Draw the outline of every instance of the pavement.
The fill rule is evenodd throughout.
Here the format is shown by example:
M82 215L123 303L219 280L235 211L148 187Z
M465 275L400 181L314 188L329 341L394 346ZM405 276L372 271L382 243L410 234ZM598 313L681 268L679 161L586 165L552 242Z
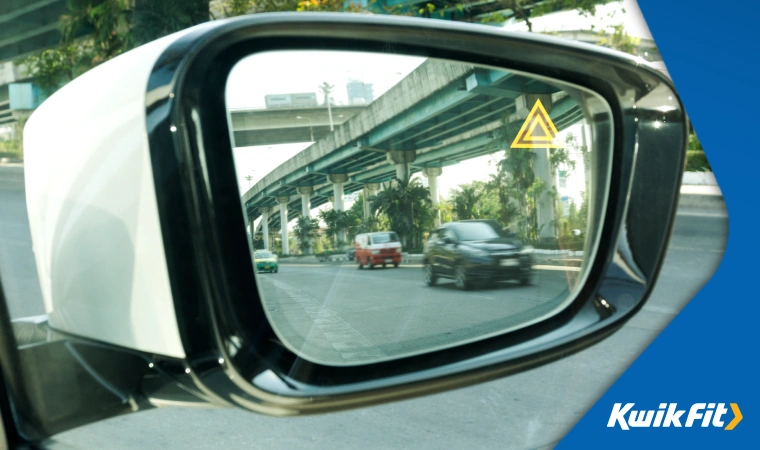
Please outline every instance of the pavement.
M711 194L709 201L696 205L682 199L668 253L657 284L645 307L620 330L592 348L540 367L498 380L448 392L384 405L316 416L275 418L233 409L164 408L109 419L57 435L48 448L118 449L145 448L187 449L236 448L290 449L313 448L353 449L358 448L386 449L414 447L423 449L494 448L551 449L687 303L716 270L724 252L728 231L728 221L724 205ZM553 272L537 286L546 286L545 292L506 283L472 291L464 301L456 302L449 282L430 289L417 280L417 268L361 271L350 265L331 265L327 267L288 267L274 275L262 277L270 290L280 290L272 298L270 307L281 308L280 314L294 317L293 336L301 335L320 319L337 319L320 313L331 312L371 342L391 325L397 338L394 345L372 350L393 354L410 350L408 346L435 333L427 323L437 312L428 305L433 297L448 305L439 311L440 320L453 321L447 311L462 313L471 324L482 319L480 310L514 317L543 304L550 305L552 292L559 292L566 275ZM31 247L20 169L0 165L0 268L12 318L44 314ZM414 286L416 305L384 304L372 296L353 303L345 296L330 295L330 289L350 289L357 281L380 288L400 284ZM341 346L339 330L311 350L324 352L318 357L341 358L352 349ZM308 302L328 298L343 298L342 302L320 304L315 312L293 300L305 294ZM318 277L331 276L330 281L317 286L299 277ZM510 299L517 299L508 311L496 308ZM387 315L382 323L372 323L380 312ZM411 326L403 328L403 317ZM445 338L452 340L467 338L458 336Z
M725 203L721 192L718 186L714 185L684 185L681 189L681 193L679 203L680 207L686 208L725 209Z

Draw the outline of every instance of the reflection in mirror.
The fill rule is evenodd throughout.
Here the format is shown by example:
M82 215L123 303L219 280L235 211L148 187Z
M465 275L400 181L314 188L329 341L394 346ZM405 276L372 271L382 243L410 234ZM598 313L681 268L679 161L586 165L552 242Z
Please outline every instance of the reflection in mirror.
M238 182L258 288L267 316L284 345L307 360L328 365L355 365L424 353L516 330L553 316L572 301L593 259L605 203L612 138L609 107L597 94L561 82L511 70L401 55L329 51L286 51L254 54L239 62L228 77L226 99Z

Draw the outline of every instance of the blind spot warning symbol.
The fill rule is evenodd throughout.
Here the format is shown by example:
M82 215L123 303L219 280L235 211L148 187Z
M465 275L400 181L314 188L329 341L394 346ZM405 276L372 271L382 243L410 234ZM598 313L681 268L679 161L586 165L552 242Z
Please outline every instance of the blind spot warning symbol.
M558 132L540 100L538 98L510 147L511 148L564 148L563 144L555 144L554 141Z

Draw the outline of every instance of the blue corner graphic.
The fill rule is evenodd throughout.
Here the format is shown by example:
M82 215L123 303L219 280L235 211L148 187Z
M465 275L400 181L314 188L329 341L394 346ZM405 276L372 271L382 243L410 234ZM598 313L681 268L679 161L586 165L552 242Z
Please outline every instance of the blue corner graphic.
M723 261L714 276L568 434L558 448L757 448L756 430L760 427L758 358L760 339L760 299L757 261L760 224L755 203L760 156L757 133L760 119L754 109L760 102L760 74L758 56L760 1L743 0L720 4L704 0L639 0L640 7L707 155L725 199L729 217L728 243ZM646 411L652 411L652 426L659 410L665 410L659 426L622 428L615 415L615 405L622 409L631 403L626 420L634 410L639 411L634 419L646 420ZM679 427L672 422L665 428L664 419L671 404L677 404L673 414L680 410ZM685 426L693 406L696 410L690 427ZM722 415L716 422L713 416L720 403ZM712 415L706 422L704 417L708 411Z

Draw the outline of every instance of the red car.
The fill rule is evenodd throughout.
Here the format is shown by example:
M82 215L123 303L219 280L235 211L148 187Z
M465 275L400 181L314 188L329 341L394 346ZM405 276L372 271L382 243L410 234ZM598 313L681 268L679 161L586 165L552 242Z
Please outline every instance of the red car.
M355 239L355 260L358 264L359 269L362 269L365 265L370 269L377 265L381 265L384 267L388 264L393 264L394 267L398 267L402 259L402 247L400 242L396 233L392 231L358 234Z

